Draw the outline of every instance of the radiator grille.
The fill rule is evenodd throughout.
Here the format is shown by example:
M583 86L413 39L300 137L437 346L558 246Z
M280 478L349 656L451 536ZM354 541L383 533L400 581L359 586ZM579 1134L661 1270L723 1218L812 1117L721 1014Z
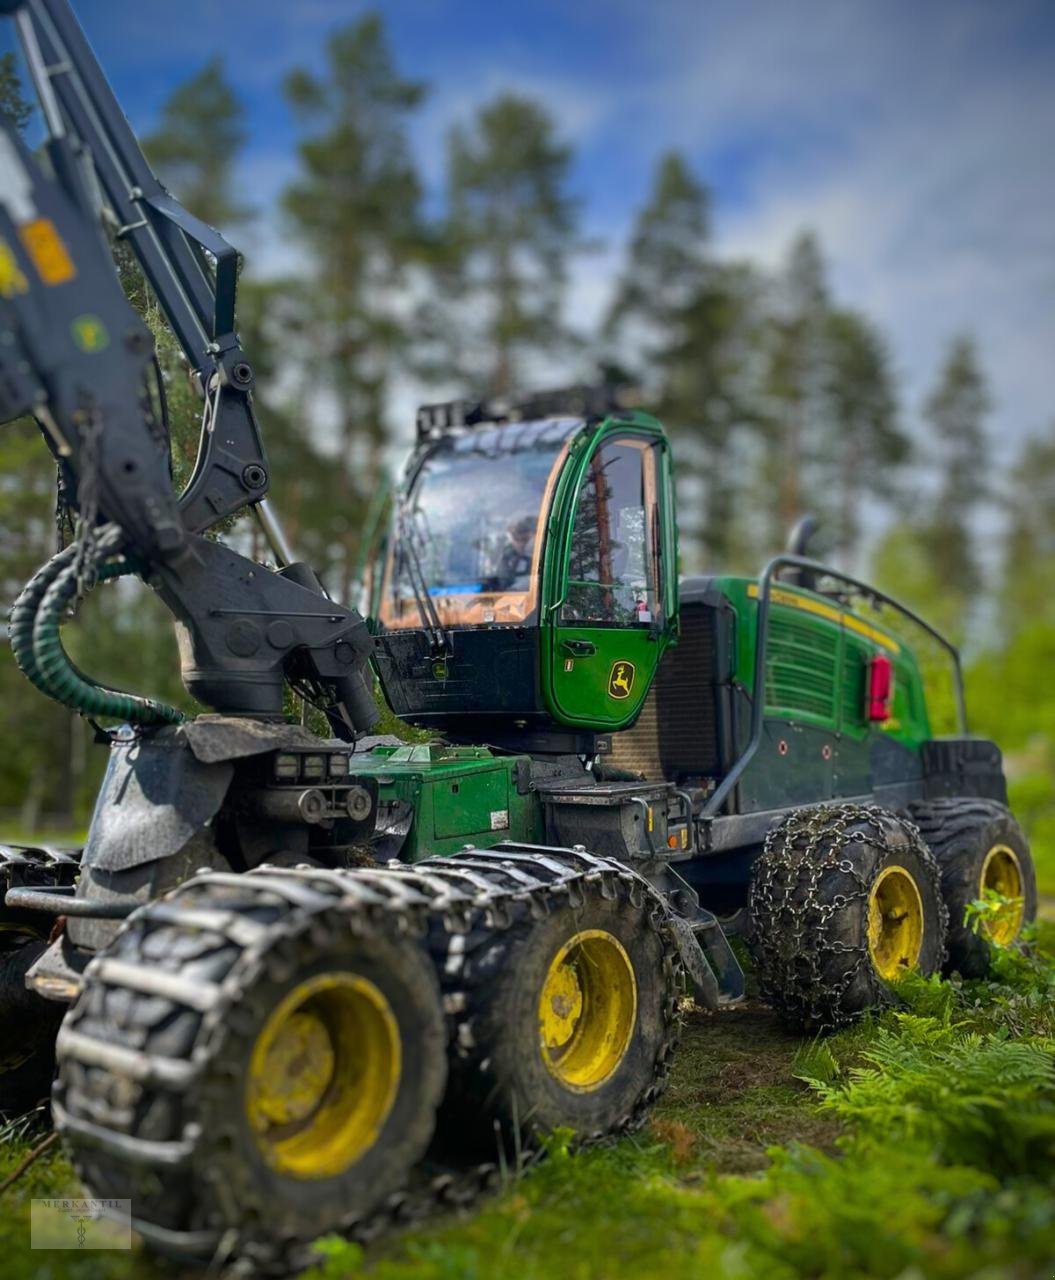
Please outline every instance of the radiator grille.
M767 651L766 688L767 709L772 711L810 714L830 721L834 720L839 633L791 618L771 617Z
M866 726L865 709L867 665L870 653L869 649L846 636L844 640L844 658L841 689L841 725L845 728L852 727L861 728Z
M667 652L635 727L613 736L613 749L607 760L616 765L643 774L648 780L680 780L717 775L719 762L715 683L715 632L717 613L710 605L686 604L681 611L681 638L677 647Z

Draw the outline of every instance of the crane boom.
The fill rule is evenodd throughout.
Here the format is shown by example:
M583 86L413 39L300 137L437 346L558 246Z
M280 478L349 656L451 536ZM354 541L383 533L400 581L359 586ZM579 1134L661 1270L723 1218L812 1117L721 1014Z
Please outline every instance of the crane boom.
M287 679L314 690L337 731L349 737L377 719L367 665L372 641L358 613L328 598L311 567L294 561L273 572L203 534L221 520L264 499L271 479L252 400L254 373L235 332L237 253L219 234L184 209L163 187L150 168L66 0L0 0L0 12L13 13L49 132L43 152L33 156L11 124L0 122L0 421L27 412L34 414L60 464L67 496L79 516L80 555L45 567L22 598L16 655L27 674L61 702L85 710L56 654L57 611L99 573L133 567L150 580L177 620L184 685L203 704L228 714L280 717ZM110 247L111 237L130 245L191 367L204 400L198 459L187 488L177 495L172 484L167 429L153 409L146 382L154 354L153 336L123 294ZM290 558L280 539L279 563Z

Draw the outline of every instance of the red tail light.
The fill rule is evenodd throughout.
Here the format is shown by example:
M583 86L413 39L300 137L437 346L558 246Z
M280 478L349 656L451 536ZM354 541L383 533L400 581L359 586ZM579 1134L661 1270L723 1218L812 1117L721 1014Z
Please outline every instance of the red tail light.
M867 719L871 722L883 722L890 718L892 712L894 688L894 667L891 659L885 654L877 653L870 660L868 664L867 693Z

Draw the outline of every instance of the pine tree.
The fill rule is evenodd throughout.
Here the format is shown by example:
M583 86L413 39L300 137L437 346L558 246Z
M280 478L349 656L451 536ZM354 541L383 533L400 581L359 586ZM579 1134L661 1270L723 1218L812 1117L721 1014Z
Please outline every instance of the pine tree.
M889 501L898 499L901 469L910 458L910 442L899 426L896 388L885 341L865 315L841 307L830 312L826 327L826 375L825 392L830 430L825 449L832 490L837 493L837 503L827 515L832 524L833 541L845 557L852 559L861 538L861 511L865 499Z
M778 288L776 303L768 323L766 393L768 404L768 446L762 473L762 488L770 493L768 541L772 550L778 549L793 524L805 513L817 510L820 493L811 473L814 462L823 457L825 432L823 406L827 329L830 305L825 266L815 235L805 231L793 241Z
M631 237L626 264L605 322L606 333L613 338L633 324L644 327L643 350L648 357L659 356L681 339L687 311L708 280L710 264L708 253L709 223L709 192L692 174L680 153L673 151L663 154L658 163L649 200L637 216Z
M323 78L301 69L286 77L285 92L305 133L298 149L301 172L284 193L283 205L291 228L310 255L312 267L299 289L289 288L285 299L300 317L291 319L293 337L300 340L303 370L312 376L316 400L320 387L335 409L339 450L334 489L343 513L339 540L346 552L335 590L344 599L350 590L357 556L355 544L369 500L381 482L386 431L385 412L390 373L397 362L407 356L413 331L411 310L407 301L409 269L424 258L428 240L420 216L421 189L406 137L407 121L424 96L422 84L403 78L394 63L379 15L373 14L335 32L327 43L327 68Z
M162 179L191 212L211 225L222 229L245 221L251 213L248 205L239 199L234 165L247 140L243 106L226 77L221 59L215 56L197 73L177 87L164 104L158 128L143 140L144 151Z
M982 574L972 542L972 520L987 494L988 445L985 432L985 421L990 409L990 398L973 341L964 335L953 340L935 386L926 399L922 413L930 426L940 478L939 489L931 517L924 522L927 545L942 581L966 603L981 585Z
M578 247L578 205L566 190L572 152L557 136L554 122L542 105L508 93L481 107L470 124L452 129L448 149L448 245L453 261L451 292L464 303L463 322L458 324L455 357L460 370L480 391L506 395L525 380L528 357L541 353L551 354L571 341L561 313L569 260Z
M689 562L727 566L741 558L744 539L739 504L738 470L733 455L758 423L747 366L756 318L757 281L744 265L716 263L709 254L709 195L678 153L672 151L659 159L650 196L635 220L625 263L605 325L606 340L633 354L647 404L657 412L674 438L677 452L683 552Z

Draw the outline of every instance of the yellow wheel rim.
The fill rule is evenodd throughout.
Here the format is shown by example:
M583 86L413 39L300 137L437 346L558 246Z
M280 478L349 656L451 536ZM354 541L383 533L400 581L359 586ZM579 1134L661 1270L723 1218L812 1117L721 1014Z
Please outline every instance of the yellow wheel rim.
M922 901L915 879L905 868L896 865L885 868L874 883L869 896L868 913L868 945L870 958L877 973L886 981L895 980L914 969L918 964L923 942L924 920Z
M981 896L988 892L996 893L1008 900L1007 906L984 924L988 936L997 946L1006 946L1016 938L1022 926L1024 914L1023 880L1020 861L1013 849L1003 843L990 848L983 863L979 887Z
M315 1179L338 1175L355 1163L375 1142L394 1104L401 1074L401 1042L396 1021L386 997L370 980L348 973L335 972L316 975L293 988L272 1011L254 1043L249 1066L247 1116L259 1149L271 1167L294 1178Z
M563 1084L576 1092L589 1092L599 1087L613 1075L627 1051L636 1024L637 988L633 968L626 951L616 937L600 929L578 932L561 947L549 966L539 1000L538 1015L541 1055L548 1069Z

